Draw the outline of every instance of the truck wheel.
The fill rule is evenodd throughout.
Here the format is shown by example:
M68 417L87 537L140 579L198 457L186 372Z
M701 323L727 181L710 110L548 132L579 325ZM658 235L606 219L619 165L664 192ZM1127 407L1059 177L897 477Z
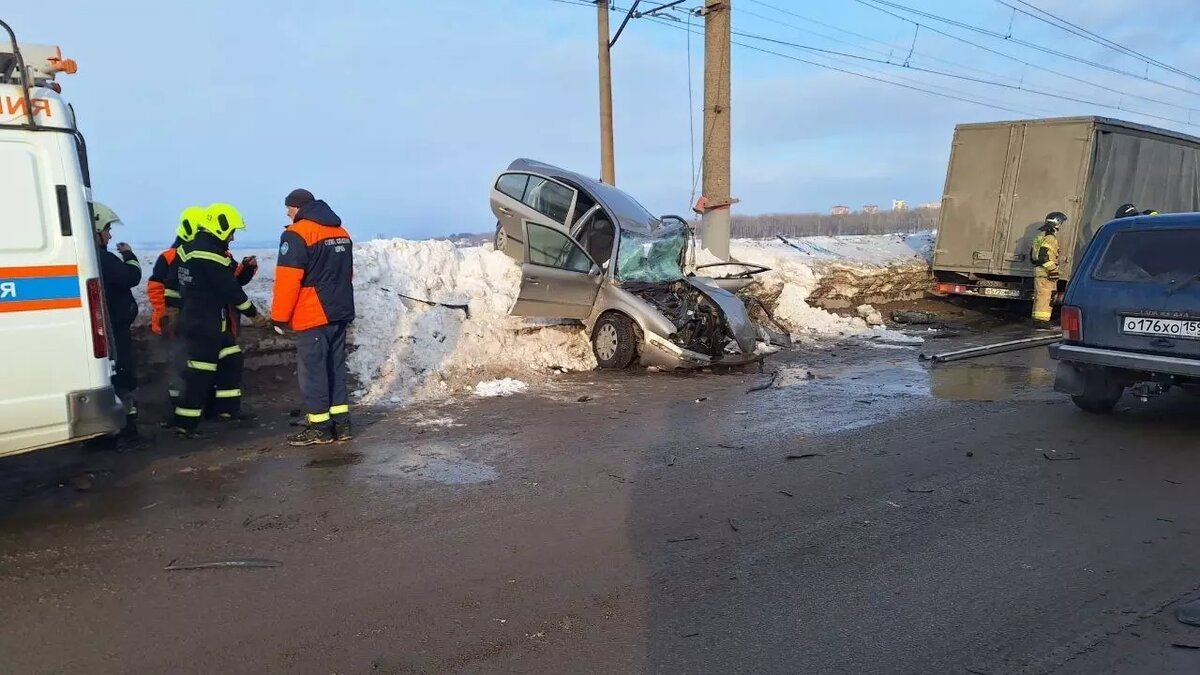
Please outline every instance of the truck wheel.
M1096 414L1107 414L1111 412L1124 393L1124 387L1112 379L1107 371L1089 372L1085 379L1084 393L1080 395L1075 395L1071 397L1075 405L1085 412Z
M499 251L504 251L506 240L506 236L501 224L498 220L496 224L496 229L494 237L494 250Z
M630 318L620 314L612 313L604 316L597 323L593 331L592 340L593 352L601 369L623 369L629 366L636 354L636 337Z

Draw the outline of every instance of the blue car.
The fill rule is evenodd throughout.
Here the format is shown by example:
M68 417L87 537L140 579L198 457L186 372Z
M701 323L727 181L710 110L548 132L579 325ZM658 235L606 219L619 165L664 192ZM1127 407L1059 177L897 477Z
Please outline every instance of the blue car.
M1110 413L1127 388L1142 400L1175 386L1200 390L1200 212L1127 218L1106 223L1093 238L1067 288L1060 315L1064 341L1050 347L1052 357L1058 360L1054 389L1070 395L1077 407L1092 413Z

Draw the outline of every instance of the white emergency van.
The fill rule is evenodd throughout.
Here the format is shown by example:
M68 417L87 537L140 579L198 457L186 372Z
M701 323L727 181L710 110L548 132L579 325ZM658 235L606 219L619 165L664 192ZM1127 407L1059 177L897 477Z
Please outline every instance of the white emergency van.
M109 380L114 367L91 215L91 197L84 139L77 129L73 110L62 98L55 74L75 72L75 63L63 58L58 47L18 44L10 26L0 21L0 160L0 390L0 457L118 432L124 422L124 411Z

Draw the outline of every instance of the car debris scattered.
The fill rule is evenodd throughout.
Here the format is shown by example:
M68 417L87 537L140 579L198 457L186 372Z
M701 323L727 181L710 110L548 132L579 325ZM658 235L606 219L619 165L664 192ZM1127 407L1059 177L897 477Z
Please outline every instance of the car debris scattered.
M1075 455L1061 455L1044 452L1041 454L1047 461L1067 461L1080 460L1082 457Z
M929 494L934 492L934 489L914 488L910 487L906 489L907 492L917 494Z
M180 571L210 569L266 568L281 567L283 563L269 559L255 558L242 558L191 563L179 563L174 559L164 567L164 571Z
M809 453L795 454L790 454L785 457L786 460L792 460L814 458L814 457L823 456L823 453L813 452Z
M740 529L738 523L732 519L728 519L728 523L730 527L734 532L738 532Z
M410 296L386 287L378 287L382 291L391 293L405 299L432 306L440 307L454 310L463 311L467 319L471 318L468 304L456 304L439 302Z
M786 496L790 498L795 496L794 495L794 494L788 491L784 490L780 490L776 493Z
M667 543L679 543L699 540L701 538L698 536L684 536L686 537L671 538L667 539Z

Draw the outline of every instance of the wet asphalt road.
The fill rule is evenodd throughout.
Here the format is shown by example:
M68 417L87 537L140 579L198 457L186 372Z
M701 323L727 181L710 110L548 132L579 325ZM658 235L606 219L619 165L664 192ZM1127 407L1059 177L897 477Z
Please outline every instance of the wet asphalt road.
M1041 349L928 370L916 361L916 349L885 345L790 353L767 364L781 371L774 389L748 394L761 375L590 373L566 377L530 395L372 415L351 445L294 451L276 441L286 426L225 432L219 447L164 445L119 457L50 452L0 462L0 671L15 673L1013 673L1200 673L1200 650L1200 631L1175 622L1173 607L1200 594L1200 447L1195 440L1200 402L1175 394L1145 405L1127 400L1112 418L1089 417L1049 390L1051 364ZM247 557L279 561L275 568L163 571L165 565Z

